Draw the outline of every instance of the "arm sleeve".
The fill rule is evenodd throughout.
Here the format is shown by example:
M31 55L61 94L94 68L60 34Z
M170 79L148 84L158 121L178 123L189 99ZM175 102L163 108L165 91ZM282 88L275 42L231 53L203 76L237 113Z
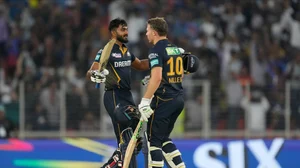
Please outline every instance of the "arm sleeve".
M162 55L158 52L153 49L151 49L148 56L149 61L150 65L150 67L151 69L155 67L162 67L163 63L162 59Z
M98 62L99 63L100 62L100 58L103 50L101 49L97 52L94 62Z

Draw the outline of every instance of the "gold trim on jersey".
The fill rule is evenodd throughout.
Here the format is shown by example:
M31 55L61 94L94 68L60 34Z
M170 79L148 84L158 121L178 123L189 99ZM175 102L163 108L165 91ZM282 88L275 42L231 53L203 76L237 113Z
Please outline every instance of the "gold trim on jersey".
M166 102L164 101L168 101L173 100L173 98L164 99L158 96L155 96L160 100Z
M118 81L118 86L121 79L117 72L116 71L111 63L110 64L110 65L113 71L118 79L117 83Z
M120 51L121 51L123 56L124 56L128 49L126 48L128 47L125 47L119 46Z

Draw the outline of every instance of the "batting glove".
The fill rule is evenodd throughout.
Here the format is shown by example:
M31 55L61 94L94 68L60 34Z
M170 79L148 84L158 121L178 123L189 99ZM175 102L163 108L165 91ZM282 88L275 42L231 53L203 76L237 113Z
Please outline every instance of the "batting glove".
M141 84L145 86L148 85L150 79L150 75L146 75L148 76L145 76L143 80L141 82L143 83Z
M142 99L139 105L138 106L141 116L140 120L141 119L143 121L148 122L148 118L153 114L153 111L150 106L151 100L152 99L143 98Z
M104 69L104 70L100 72L99 70L95 70L91 71L91 81L97 83L104 83L106 80L106 75L110 74L108 73L110 72L106 69Z

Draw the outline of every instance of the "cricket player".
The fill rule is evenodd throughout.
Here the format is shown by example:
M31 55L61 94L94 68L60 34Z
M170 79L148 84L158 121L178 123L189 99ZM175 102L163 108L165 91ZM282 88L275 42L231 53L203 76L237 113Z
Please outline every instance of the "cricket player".
M165 20L157 17L148 20L147 25L147 31L146 35L150 44L154 45L150 50L148 55L151 71L149 82L145 93L138 107L141 114L141 120L148 121L147 126L147 131L144 146L146 146L144 151L146 164L145 167L150 168L160 168L164 167L164 159L166 160L169 167L176 168L185 168L185 164L182 159L180 151L176 147L175 145L169 137L173 129L176 120L184 107L183 91L182 82L184 73L191 73L197 70L199 63L198 57L188 54L183 55L178 47L168 41L167 36L168 30L168 26Z
M100 72L98 71L102 50L97 53L95 60L87 73L87 76L92 82L105 84L104 103L106 109L112 121L116 138L119 148L115 151L113 155L106 164L104 164L103 168L109 168L122 167L122 157L126 150L127 145L137 124L140 117L136 109L131 92L131 69L132 67L138 70L149 70L149 63L148 59L140 60L131 53L125 44L128 42L128 28L125 20L118 18L111 21L110 20L109 29L112 38L117 40L112 49L106 66L104 70ZM129 167L132 168L137 168L136 159L134 155Z

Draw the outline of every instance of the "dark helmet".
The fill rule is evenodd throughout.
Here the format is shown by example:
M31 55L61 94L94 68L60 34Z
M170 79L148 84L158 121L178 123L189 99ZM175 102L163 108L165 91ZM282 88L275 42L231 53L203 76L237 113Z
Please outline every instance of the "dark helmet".
M132 105L127 105L123 106L119 104L118 104L115 109L115 118L117 122L121 124L130 126L131 125L133 120L139 120L140 118L140 113L136 107Z
M196 72L199 67L199 62L200 62L198 57L189 53L185 54L183 54L183 66L185 73L192 73Z

